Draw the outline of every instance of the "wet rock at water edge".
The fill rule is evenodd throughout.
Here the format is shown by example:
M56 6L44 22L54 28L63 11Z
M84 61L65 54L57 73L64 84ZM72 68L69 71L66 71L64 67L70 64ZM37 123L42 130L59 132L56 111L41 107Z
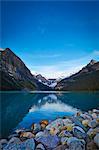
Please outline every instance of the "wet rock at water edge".
M49 123L48 120L42 120L40 123L41 128L42 130L45 129L45 128L48 124Z
M5 139L1 139L0 142L0 149L2 149L7 145L8 141Z
M85 121L87 119L91 121L92 119L91 114L90 116L87 112L87 114L85 113L80 115Z
M23 132L20 134L20 138L34 138L36 136L30 132Z
M38 132L42 129L41 128L40 124L35 123L33 124L32 124L31 128L35 134L36 133Z
M38 132L35 136L35 138L42 137L43 136L45 132L42 131Z
M8 139L10 139L14 137L19 137L19 134L17 133L13 134L12 134L8 136Z

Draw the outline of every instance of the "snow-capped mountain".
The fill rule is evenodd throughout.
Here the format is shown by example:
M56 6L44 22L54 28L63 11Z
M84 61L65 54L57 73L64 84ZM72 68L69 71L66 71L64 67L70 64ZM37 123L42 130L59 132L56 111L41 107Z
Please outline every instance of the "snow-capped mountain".
M39 74L35 76L37 77L36 78L37 80L45 85L50 86L48 87L54 88L57 84L57 80L55 79L47 79L40 74Z

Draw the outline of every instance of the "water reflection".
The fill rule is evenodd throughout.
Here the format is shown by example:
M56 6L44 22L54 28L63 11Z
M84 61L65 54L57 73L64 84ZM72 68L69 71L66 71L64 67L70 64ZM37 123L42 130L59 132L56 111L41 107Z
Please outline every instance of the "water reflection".
M59 100L57 95L53 94L50 94L46 96L41 99L37 100L36 106L35 103L31 108L30 110L29 108L29 112L18 125L17 128L21 128L26 127L24 128L29 128L33 122L38 122L43 119L47 119L50 120L54 119L58 116L70 116L77 112L77 109L72 107L72 106L66 104L62 102L60 101L62 100Z
M56 117L57 116L66 115L70 115L76 112L76 108L79 109L86 111L93 108L99 107L99 92L93 93L86 93L88 92L82 93L69 92L65 93L62 92L58 93L49 92L43 93L34 93L14 92L2 92L0 93L1 97L1 107L0 111L1 121L1 135L2 137L6 137L12 130L12 129L16 127L23 126L28 127L33 122L37 122L42 119L52 119Z

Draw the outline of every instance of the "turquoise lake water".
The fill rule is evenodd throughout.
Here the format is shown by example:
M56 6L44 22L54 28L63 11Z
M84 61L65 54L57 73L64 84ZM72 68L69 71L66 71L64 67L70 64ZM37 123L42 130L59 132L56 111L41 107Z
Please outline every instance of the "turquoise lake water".
M6 137L16 128L29 128L33 122L38 122L43 119L47 119L51 120L54 119L59 116L74 115L72 114L76 113L77 109L79 109L83 111L87 111L94 108L98 108L99 106L99 92L53 92L33 92L29 93L23 92L0 92L1 97L0 104L1 107L0 112L1 132L0 130L1 136L2 138Z

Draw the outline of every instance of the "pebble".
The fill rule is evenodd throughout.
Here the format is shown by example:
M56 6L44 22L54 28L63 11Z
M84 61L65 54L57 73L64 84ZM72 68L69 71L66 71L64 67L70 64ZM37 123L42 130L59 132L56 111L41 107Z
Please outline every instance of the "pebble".
M21 137L28 138L32 138L36 136L30 132L22 132L20 135L20 139Z
M92 118L95 119L97 118L97 114L96 113L92 113Z
M91 121L88 123L88 125L89 127L94 128L97 126L97 123L95 119Z
M75 125L80 127L85 130L86 130L86 129L82 123L81 122L83 119L80 121L79 118L80 117L73 117L72 119Z
M18 143L12 143L8 144L6 147L5 146L3 150L34 150L35 148L35 144L34 139L30 138L32 139L27 139L26 141Z
M47 131L44 135L43 133L43 136L42 136L35 138L36 141L41 143L45 145L47 148L51 149L57 147L59 143L59 139L57 135L50 135Z
M79 141L73 141L75 142L71 142L69 146L69 150L85 150L85 145L83 144Z
M36 133L38 132L42 129L41 128L40 124L35 123L33 124L32 124L31 128L35 134Z
M94 137L94 144L95 142L98 147L99 149L99 133L95 135L97 136Z
M73 136L69 131L63 130L63 132L62 130L58 136L61 137L72 137Z
M82 123L85 127L87 127L89 123L89 120L87 119L85 120L83 120Z
M62 137L61 140L61 144L63 145L67 144L68 137Z
M76 138L85 139L86 138L86 134L84 130L80 127L78 126L74 126L73 128L73 132L74 136L78 137Z
M4 148L6 146L8 142L6 139L1 139L0 142L0 149Z
M87 143L86 148L88 150L98 150L97 146L96 145L92 139L91 141Z
M61 129L64 125L63 119L59 118L60 119L57 119L49 124L50 125L46 126L46 129L49 130L52 128Z
M35 150L45 150L45 149L44 145L40 144L37 145Z
M40 137L44 135L44 132L41 131L37 133L35 137L38 138L36 137Z
M58 146L52 150L68 150L67 147L67 145L60 145Z
M69 150L85 150L85 142L75 137L70 137L67 141L67 145L69 146Z
M91 128L88 130L87 135L91 138L93 138L98 132L99 134L99 127L97 127L93 129Z

